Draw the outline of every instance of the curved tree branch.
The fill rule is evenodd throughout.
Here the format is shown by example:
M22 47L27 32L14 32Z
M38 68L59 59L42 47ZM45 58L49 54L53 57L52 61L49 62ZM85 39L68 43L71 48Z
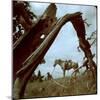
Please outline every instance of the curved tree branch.
M42 17L43 19L40 20L36 26L32 29L31 30L28 35L24 38L16 48L14 51L14 70L13 74L15 77L16 80L16 74L18 78L22 77L21 87L20 90L19 94L19 98L23 98L25 89L26 86L28 81L32 74L35 70L45 55L47 51L50 47L58 34L63 25L69 21L71 21L77 33L77 35L79 39L79 43L80 47L83 51L88 60L88 64L90 67L92 72L94 73L94 69L96 69L96 65L94 61L92 59L92 53L90 49L91 46L90 45L88 41L86 40L85 35L85 29L83 20L81 14L83 13L78 12L71 14L67 14L61 18L57 21L56 22L55 17L56 9L55 12L52 14L54 15L53 18L49 16L50 17L46 16L44 19L44 16ZM44 32L47 35L43 42L40 41L40 37ZM50 18L48 22L54 20L53 22L47 25L46 21L47 23L48 18ZM55 10L56 8L55 4L51 4L54 6ZM20 62L16 62L16 58L18 61ZM48 15L50 14L49 12ZM48 10L47 11L48 13ZM46 23L43 23L44 22ZM44 26L45 25L47 26Z
M21 99L23 97L23 93L25 89L26 83L27 85L28 80L31 75L35 70L37 67L39 63L43 58L47 51L48 50L55 39L63 25L67 22L71 20L73 18L77 16L81 17L80 15L82 14L79 12L76 13L71 14L67 14L59 20L58 21L53 29L46 38L43 42L31 55L30 57L29 55L29 57L22 65L20 70L18 72L17 70L17 75L18 77L23 76L24 76L21 86L20 92L19 94Z

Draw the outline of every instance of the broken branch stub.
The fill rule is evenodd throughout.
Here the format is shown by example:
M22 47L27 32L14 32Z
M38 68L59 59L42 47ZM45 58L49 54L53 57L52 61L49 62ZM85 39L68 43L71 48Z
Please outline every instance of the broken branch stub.
M54 16L52 15L51 17L50 13L51 9L50 11L48 6L49 13L47 10L40 19L38 23L29 31L30 32L26 34L23 39L22 39L17 42L19 44L16 44L15 49L13 51L13 67L14 65L13 70L14 81L16 78L16 72L20 69L22 64L29 56L30 54L31 56L31 53L35 51L45 38L43 39L40 38L43 33L45 36L46 37L50 32L55 24L56 20L56 16L55 15L56 11L56 7L53 3L53 10L55 7L55 10L53 12ZM43 19L44 15L45 13L45 19ZM49 14L46 14L47 13Z

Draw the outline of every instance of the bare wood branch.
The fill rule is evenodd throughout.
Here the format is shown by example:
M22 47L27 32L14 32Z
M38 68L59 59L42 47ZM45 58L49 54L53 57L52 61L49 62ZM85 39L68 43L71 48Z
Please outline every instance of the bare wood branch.
M56 18L54 15L52 19L52 17L50 17L50 13L46 14L48 11L46 11L35 26L28 32L30 33L27 33L22 37L18 40L14 46L15 46L15 49L13 51L13 64L14 68L13 71L14 69L13 74L15 80L16 78L16 77L15 73L21 68L21 64L27 59L30 54L36 50L38 46L42 43L43 39L40 39L41 35L44 34L45 34L46 37L52 29L55 24L56 20ZM55 8L56 9L56 7L53 3L53 5ZM43 19L44 17L45 14L45 19ZM55 12L53 13L56 13L56 11L55 9Z
M86 40L85 35L85 31L84 22L81 15L83 13L78 12L71 14L67 14L58 20L56 24L56 20L53 22L51 26L49 25L50 28L49 28L41 27L43 28L39 31L37 28L34 32L34 27L29 33L29 38L28 35L23 39L23 43L22 41L18 44L20 45L18 49L18 46L15 47L17 47L14 51L14 52L18 58L16 59L19 59L19 57L22 59L21 57L24 55L23 60L19 61L19 65L21 64L21 66L16 66L15 66L14 73L18 74L17 75L17 77L22 77L22 81L20 90L19 94L19 98L22 98L24 94L25 88L29 79L43 58L47 51L50 47L53 42L58 34L58 33L62 27L66 22L71 21L77 33L77 35L79 39L79 43L80 47L83 51L88 61L90 67L93 72L95 67L96 69L96 65L92 59L92 53L90 49L91 46L90 45L88 41ZM44 41L40 43L40 39L39 39L42 33L40 32L44 32L44 30L47 36ZM41 22L42 21L47 18L48 17L43 16L43 20L41 18ZM23 53L23 51L26 50L27 47L28 48L27 51ZM16 56L14 60L15 62L16 58ZM37 43L36 45L33 43ZM37 27L36 25L35 29ZM34 34L32 33L35 32ZM17 63L14 64L16 65ZM54 4L53 6L55 6ZM45 28L45 30L43 29ZM30 47L29 45L30 43ZM23 47L21 46L25 46ZM37 47L38 45L38 49ZM31 51L30 49L31 47ZM22 56L20 56L21 54ZM53 18L54 20L54 17ZM45 21L46 23L46 20ZM36 48L33 48L34 47ZM20 52L22 53L19 53Z
M41 55L39 54L43 52L46 47L47 49L48 44L51 46L49 43L51 43L49 42L54 40L58 33L61 28L66 22L70 21L73 17L78 16L82 15L81 14L80 12L76 12L78 13L70 14L69 15L67 14L59 20L58 21L55 26L55 27L52 31L52 33L51 31L47 37L39 47L25 60L25 63L24 61L21 68L18 72L17 70L17 76L21 71L22 73L22 70L30 69L28 67L31 63L32 65L33 60L40 57L37 56ZM53 39L51 38L54 38Z
M23 97L23 94L27 83L29 78L34 71L37 67L37 66L41 60L41 58L42 60L47 51L50 47L57 35L61 28L65 23L69 21L73 18L77 16L81 16L81 13L79 12L71 14L67 14L59 20L58 21L54 28L49 34L43 42L38 48L39 49L34 50L36 51L32 53L30 57L30 58L27 59L23 64L21 69L17 72L17 76L19 76L19 77L23 75L24 76L20 91L19 96L20 94L20 98Z

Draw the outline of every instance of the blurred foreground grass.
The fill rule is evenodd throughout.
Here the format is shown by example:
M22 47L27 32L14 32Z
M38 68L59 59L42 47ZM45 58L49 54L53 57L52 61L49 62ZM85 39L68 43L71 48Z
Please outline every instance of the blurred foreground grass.
M83 75L78 76L76 79L71 80L71 77L60 78L58 79L49 80L45 80L41 82L37 81L30 81L28 82L24 96L24 98L30 98L43 97L60 96L68 96L81 95L85 95L96 94L97 92L97 86L96 81L94 82L90 71L89 73L87 73ZM64 86L64 87L61 86L55 83L55 81Z

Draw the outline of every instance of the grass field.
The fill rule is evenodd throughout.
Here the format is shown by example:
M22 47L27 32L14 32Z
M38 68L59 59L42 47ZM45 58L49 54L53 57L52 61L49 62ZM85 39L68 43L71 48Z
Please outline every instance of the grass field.
M50 80L45 81L47 80L45 80L41 82L37 81L32 81L34 82L30 81L32 82L29 81L25 92L25 98L29 98L44 97L59 96L66 96L81 95L85 95L96 94L97 92L96 80L94 83L92 76L91 77L91 73L88 73L87 75L87 73L83 75L78 76L76 79L72 79L72 81L70 77L61 78Z

